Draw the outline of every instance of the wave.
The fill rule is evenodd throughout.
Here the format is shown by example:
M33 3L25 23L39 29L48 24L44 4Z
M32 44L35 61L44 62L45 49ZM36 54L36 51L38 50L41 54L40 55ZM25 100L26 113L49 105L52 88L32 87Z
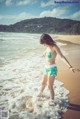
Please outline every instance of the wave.
M37 100L37 95L40 89L41 84L42 80L41 80L43 72L44 62L41 57L39 53L37 56L35 51L34 53L27 58L27 59L25 58L19 59L14 62L8 64L3 67L0 68L0 79L1 77L0 84L1 93L2 95L0 97L0 102L1 106L5 109L10 110L10 119L11 117L15 118L15 114L17 114L18 117L24 119L26 118L33 119L33 118L36 119L36 118L41 119L45 119L49 117L53 119L55 118L57 119L61 118L61 113L67 111L68 103L68 97L69 91L65 88L63 87L63 83L57 80L55 80L54 87L55 93L56 95L54 101L55 101L54 106L49 106L49 91L47 87L44 92L44 96L41 100Z

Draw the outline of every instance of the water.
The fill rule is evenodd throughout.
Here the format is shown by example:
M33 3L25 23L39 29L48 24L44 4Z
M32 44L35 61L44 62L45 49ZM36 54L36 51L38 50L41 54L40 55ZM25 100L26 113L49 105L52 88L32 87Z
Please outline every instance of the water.
M16 112L17 114L17 118L27 119L37 119L35 118L41 119L39 118L45 119L49 117L53 119L57 119L61 118L60 112L65 112L67 111L68 103L68 98L67 94L69 94L69 91L63 87L63 83L57 80L55 80L54 85L54 90L56 94L55 99L55 100L57 104L52 107L49 106L49 97L50 97L48 88L46 88L44 92L44 96L45 98L40 102L39 102L36 100L38 92L39 92L42 80L41 81L42 77L44 65L45 64L44 60L41 56L45 48L41 45L40 46L39 39L41 34L37 34L19 33L0 33L0 108L8 110L10 110L10 115L9 113L10 118L16 118ZM33 109L33 110L31 113L30 111ZM62 45L64 44L60 44L58 45Z
M3 64L11 62L11 60L23 57L26 57L27 58L30 54L31 53L35 51L35 50L37 51L41 51L41 49L43 49L41 45L39 43L40 34L36 34L22 33L5 33L1 32L0 35L0 65L4 65Z
M45 49L39 42L39 41L41 34L37 34L21 33L12 33L4 32L0 32L0 66L2 66L15 60L18 59L25 57L28 58L28 55L29 57L32 53L36 52L36 54L39 53L41 54ZM64 43L65 44L58 42L58 45L60 46L67 45Z

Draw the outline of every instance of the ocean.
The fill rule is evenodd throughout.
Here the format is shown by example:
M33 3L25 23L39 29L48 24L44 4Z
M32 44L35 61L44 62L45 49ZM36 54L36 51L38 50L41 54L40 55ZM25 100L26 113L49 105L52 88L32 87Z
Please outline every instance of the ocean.
M8 63L12 61L10 60L14 60L18 58L25 57L27 58L29 56L31 55L29 54L35 51L41 51L43 49L39 43L40 34L36 34L22 33L5 33L1 32L0 35L0 66L6 63Z
M42 45L40 45L39 41L41 34L37 34L21 33L5 33L1 32L0 35L0 109L2 110L6 110L10 113L9 114L10 119L14 118L28 119L37 119L35 118L41 119L45 119L49 117L57 119L61 118L60 112L65 112L67 111L68 101L68 97L69 91L65 88L63 87L63 83L57 80L55 80L54 85L54 89L56 94L55 98L56 104L54 102L54 107L50 107L48 103L49 103L49 91L47 87L44 92L44 97L41 102L37 100L37 95L40 89L45 62L43 57L41 57L42 54L45 49ZM58 45L64 45L62 44L58 43L60 44ZM17 114L17 118L16 116Z

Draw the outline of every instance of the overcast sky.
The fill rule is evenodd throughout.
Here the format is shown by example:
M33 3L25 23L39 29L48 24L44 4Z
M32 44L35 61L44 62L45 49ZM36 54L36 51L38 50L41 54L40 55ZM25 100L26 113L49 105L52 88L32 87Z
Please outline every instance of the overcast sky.
M39 18L47 16L47 17L49 16L50 17L54 17L64 19L64 18L76 20L80 21L80 0L0 0L0 24L5 24L5 25L9 24L13 24L19 21L26 19L35 18Z

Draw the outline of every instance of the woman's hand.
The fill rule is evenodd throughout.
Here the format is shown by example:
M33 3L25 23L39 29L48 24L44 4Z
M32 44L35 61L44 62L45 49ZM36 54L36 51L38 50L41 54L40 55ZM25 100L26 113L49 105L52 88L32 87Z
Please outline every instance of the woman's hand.
M44 54L40 57L45 57L45 54Z
M74 74L75 72L76 71L80 71L80 69L77 69L71 66L71 67L68 68L71 70Z
M70 71L71 70L74 74L76 69L72 67L69 67Z
M42 55L42 57L45 57L46 53L46 50L45 50Z

